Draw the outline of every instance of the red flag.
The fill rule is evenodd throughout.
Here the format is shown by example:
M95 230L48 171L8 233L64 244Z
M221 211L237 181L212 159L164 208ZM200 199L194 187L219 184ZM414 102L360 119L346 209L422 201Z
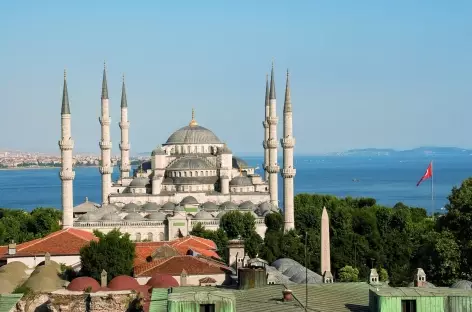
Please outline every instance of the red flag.
M433 174L432 167L432 163L431 161L426 170L426 171L419 181L418 180L417 186L418 186L424 181L430 178L432 178Z

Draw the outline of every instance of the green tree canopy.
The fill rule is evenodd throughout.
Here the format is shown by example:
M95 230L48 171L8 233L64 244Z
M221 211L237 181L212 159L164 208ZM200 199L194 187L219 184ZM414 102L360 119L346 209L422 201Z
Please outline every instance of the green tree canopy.
M89 245L83 247L80 251L80 256L82 268L81 272L83 275L92 277L99 281L102 270L105 270L108 274L108 282L114 277L120 275L132 275L133 267L133 262L135 255L135 244L129 240L129 234L123 234L117 229L115 229L106 234L98 231L94 231L95 236L100 240L96 241L91 241Z
M356 268L351 267L353 266L346 266L342 268L341 268L339 272L339 280L342 282L357 282L358 280L359 270Z

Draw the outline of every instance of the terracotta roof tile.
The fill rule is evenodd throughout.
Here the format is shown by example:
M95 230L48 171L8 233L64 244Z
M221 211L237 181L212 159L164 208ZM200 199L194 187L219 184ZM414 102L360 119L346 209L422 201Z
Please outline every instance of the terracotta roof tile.
M151 276L156 273L174 275L180 275L184 269L190 275L219 274L223 273L229 269L228 267L212 261L197 257L189 256L175 256L165 259L161 259L150 262L137 267L134 269L135 276Z

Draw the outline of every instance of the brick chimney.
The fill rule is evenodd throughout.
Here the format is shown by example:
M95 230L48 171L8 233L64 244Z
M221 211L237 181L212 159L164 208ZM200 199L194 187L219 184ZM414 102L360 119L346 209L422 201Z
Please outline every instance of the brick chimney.
M292 291L288 289L284 289L283 292L283 301L285 302L294 300L293 299Z
M15 255L16 253L16 243L14 243L13 239L12 241L8 246L8 255Z

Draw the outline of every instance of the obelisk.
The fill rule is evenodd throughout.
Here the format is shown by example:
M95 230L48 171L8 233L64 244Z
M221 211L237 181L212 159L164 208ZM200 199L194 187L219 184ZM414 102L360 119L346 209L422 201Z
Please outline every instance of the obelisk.
M323 283L333 283L333 277L331 273L330 258L330 238L329 219L326 207L323 207L322 215L321 220L321 273L323 277Z

